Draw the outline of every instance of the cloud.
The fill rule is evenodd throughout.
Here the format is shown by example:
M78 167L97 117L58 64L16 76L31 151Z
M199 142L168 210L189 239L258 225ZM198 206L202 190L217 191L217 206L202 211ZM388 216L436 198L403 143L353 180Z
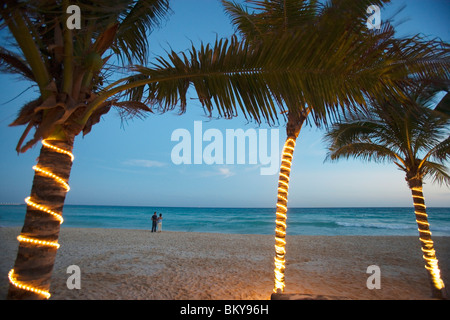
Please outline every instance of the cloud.
M228 168L219 168L219 174L225 176L223 177L227 178L234 175L236 173L234 173Z
M136 159L132 159L124 162L125 165L139 167L151 168L152 167L162 167L166 165L166 163L161 162L152 160Z
M206 178L213 177L220 177L227 178L235 175L236 173L231 170L230 168L224 167L220 167L218 168L213 168L205 170L198 171L196 170L191 171L187 170L182 173L185 174L191 174L196 175L200 177Z

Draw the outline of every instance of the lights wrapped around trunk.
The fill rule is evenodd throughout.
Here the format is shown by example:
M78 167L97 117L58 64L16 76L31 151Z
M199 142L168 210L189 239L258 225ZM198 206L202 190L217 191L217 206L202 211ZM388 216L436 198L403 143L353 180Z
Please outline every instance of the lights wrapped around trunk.
M8 275L9 280L12 285L20 289L32 292L43 296L47 299L50 298L50 293L47 291L18 280L18 274L15 273L14 269L11 269ZM47 241L26 236L21 234L17 238L20 243L25 243L29 245L48 247L57 250L60 246L57 241ZM37 210L50 215L55 219L59 221L60 225L64 221L61 213L52 210L45 205L39 204L32 200L32 197L27 197L25 200L28 206L32 207ZM32 166L35 172L54 180L64 188L67 193L70 189L68 183L62 178L48 170L37 166ZM42 144L46 147L58 153L64 154L70 157L71 161L75 160L72 152L55 146L51 144L47 141L43 139Z

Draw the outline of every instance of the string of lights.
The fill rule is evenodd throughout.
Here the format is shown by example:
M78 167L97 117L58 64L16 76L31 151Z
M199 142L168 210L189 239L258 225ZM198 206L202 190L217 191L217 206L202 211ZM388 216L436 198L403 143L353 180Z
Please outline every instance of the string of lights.
M285 264L286 244L285 237L286 235L287 203L289 183L289 176L291 169L295 144L295 139L288 138L285 143L283 149L278 185L278 195L276 215L275 244L275 250L276 254L274 260L275 269L274 270L275 283L274 290L275 293L279 291L283 292L285 287L285 276L284 278Z
M26 283L17 280L17 275L13 269L11 269L8 275L9 280L12 285L20 289L38 294L44 296L47 300L51 296L49 292ZM46 241L26 236L21 234L16 239L21 243L25 243L29 245L33 245L43 247L49 247L57 250L60 246L57 241ZM62 224L64 220L63 219L61 213L52 210L45 205L39 204L32 200L31 197L27 197L25 201L27 205L35 209L50 215L56 219ZM32 167L35 172L50 178L57 182L59 184L68 192L70 188L67 182L62 178L46 169L40 167L36 165ZM52 150L58 153L64 154L70 157L71 161L75 160L73 154L69 151L50 144L47 140L42 140L43 146Z
M440 270L438 266L438 262L434 248L434 244L431 238L431 232L429 229L428 216L426 213L426 208L425 204L420 202L424 202L423 191L422 187L416 187L412 188L411 187L413 199L415 209L416 221L418 225L419 239L422 243L422 250L424 254L423 257L426 263L425 267L429 272L431 276L434 286L439 290L444 289L444 283L440 275Z
M30 286L18 281L15 276L14 269L13 269L8 273L8 277L11 284L20 289L32 292L38 294L43 295L47 300L51 296L49 292L45 290L42 290L32 286Z
M38 210L42 211L49 214L53 216L60 221L60 225L61 224L63 223L63 219L61 215L61 214L58 213L47 208L47 207L40 205L36 203L31 200L31 197L27 197L25 200L25 201L29 206L33 207Z

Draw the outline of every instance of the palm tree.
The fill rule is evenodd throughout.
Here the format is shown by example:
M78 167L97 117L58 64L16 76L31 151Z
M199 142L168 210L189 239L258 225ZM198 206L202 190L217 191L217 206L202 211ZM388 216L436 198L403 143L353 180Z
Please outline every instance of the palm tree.
M305 35L309 32L314 33L316 41L307 48L311 51L303 53L312 60L303 62L313 70L317 70L326 65L328 69L337 64L345 64L347 71L357 73L373 66L364 62L379 64L378 58L384 54L383 47L387 49L389 42L393 41L394 30L388 23L384 24L383 29L377 35L367 29L362 14L369 5L383 5L385 1L332 1L322 4L314 0L272 0L268 1L249 1L254 5L252 14L240 4L228 1L222 1L236 28L244 38L252 43L258 43L269 37L294 34L300 31ZM327 123L327 118L335 115L337 108L348 109L365 106L365 97L376 94L377 88L367 86L370 75L360 82L335 82L331 81L338 75L329 73L330 83L319 82L315 79L307 78L301 92L295 93L290 89L277 87L273 90L279 93L278 101L284 101L286 110L281 112L287 114L286 139L282 153L277 194L276 209L274 291L284 291L285 284L284 280L287 208L290 173L296 142L302 127L309 116L318 127ZM339 47L327 47L328 37L334 37L343 41ZM387 67L386 74L394 75L396 71ZM304 35L303 41L307 43L311 39ZM411 44L402 43L401 47L406 48ZM333 92L340 91L338 98ZM345 42L349 37L353 40ZM347 48L345 43L351 46Z
M309 105L331 109L341 101L362 101L366 92L381 95L387 92L398 92L410 71L424 78L435 76L448 69L447 52L419 39L392 42L376 37L367 40L372 44L373 51L361 50L355 45L361 42L360 35L340 26L338 36L317 37L317 30L303 30L281 36L268 37L256 45L233 37L229 40L217 40L215 44L192 48L186 53L169 52L168 57L156 57L152 64L143 67L147 58L145 31L153 26L167 10L167 1L146 0L136 1L117 0L113 8L108 1L76 1L82 12L91 12L80 30L67 30L63 25L66 2L48 1L30 1L26 3L10 0L1 6L0 14L18 46L18 54L2 49L1 58L2 70L19 74L36 83L39 89L39 98L23 107L14 125L28 125L18 144L18 151L23 152L40 140L44 139L32 189L15 265L10 275L10 298L47 298L56 250L63 205L71 168L73 139L80 133L87 134L100 118L114 106L127 115L141 115L151 111L146 103L163 112L179 106L182 113L186 108L186 93L191 85L210 114L215 110L223 117L234 117L239 113L258 122L265 121L272 123L277 121L277 103L290 99L292 106ZM141 64L129 68L130 76L107 83L113 67L105 64L115 53L124 64L134 62ZM25 137L33 127L37 128L34 137L22 147ZM318 96L303 94L313 83ZM359 68L350 68L351 61L358 61ZM327 53L331 62L320 60ZM319 94L328 99L318 99Z
M343 122L335 124L326 135L329 146L328 159L335 160L352 157L370 161L387 161L395 163L399 169L405 172L405 178L412 195L416 219L418 227L425 266L431 279L434 297L444 297L444 283L441 279L426 212L425 200L422 187L424 178L431 177L433 181L450 186L450 174L444 165L450 158L450 140L449 131L450 117L438 113L429 107L433 97L432 92L422 86L410 90L408 99L401 102L394 100L378 101L369 113L353 116Z
M7 28L13 38L12 49L0 47L0 71L17 74L36 85L39 93L37 98L24 106L11 126L26 125L25 130L17 145L17 153L25 152L42 139L42 145L38 163L34 168L35 174L30 197L26 198L27 210L23 228L18 239L20 244L14 267L9 274L11 284L8 299L40 299L49 297L50 279L55 259L63 208L73 159L72 149L75 137L80 133L87 134L100 118L114 106L123 116L138 115L152 111L135 96L128 95L126 100L117 98L104 101L95 112L85 119L81 119L88 104L102 94L104 85L115 72L107 62L117 58L119 66L133 63L147 63L148 51L148 35L170 11L167 0L119 0L112 3L106 0L90 1L75 1L61 0L46 1L32 0L28 1L6 0L0 6L1 26ZM66 9L69 5L78 5L81 10L81 30L66 28ZM28 142L24 143L27 136L34 127L34 135Z
M257 43L269 35L286 34L300 29L311 28L317 23L319 12L319 6L317 1L264 1L254 2L256 13L249 13L248 10L241 5L230 1L223 1L226 10L231 17L236 28L240 32L244 38ZM294 151L297 138L303 125L311 111L305 104L300 109L296 110L292 108L285 112L287 116L286 132L287 136L282 152L277 193L275 238L274 279L274 293L278 290L284 291L285 283L284 272L285 268L287 211L289 180Z

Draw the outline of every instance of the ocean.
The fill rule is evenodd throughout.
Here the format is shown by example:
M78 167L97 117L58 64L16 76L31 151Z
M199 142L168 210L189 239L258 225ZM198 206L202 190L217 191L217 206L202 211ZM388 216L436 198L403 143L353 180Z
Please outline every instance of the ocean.
M163 231L204 232L240 234L274 234L275 222L275 208L205 208L108 206L65 205L63 215L64 219L63 228L100 228L151 229L151 216L155 211L163 216ZM361 235L377 236L392 235L418 235L413 208L406 208L397 207L393 208L289 208L287 235ZM427 211L432 232L434 236L450 236L450 208L437 208L429 207ZM26 205L0 205L0 227L22 226L26 209Z

